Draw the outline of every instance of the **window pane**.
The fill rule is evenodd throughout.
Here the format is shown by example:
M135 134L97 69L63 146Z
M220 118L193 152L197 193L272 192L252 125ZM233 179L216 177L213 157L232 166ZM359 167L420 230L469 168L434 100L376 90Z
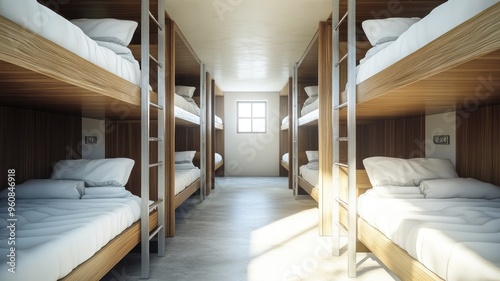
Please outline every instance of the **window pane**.
M238 102L238 117L251 117L251 103L242 102Z
M265 133L266 131L266 124L265 119L253 119L253 132Z
M253 103L253 117L266 117L266 104L261 102L257 103Z
M238 122L238 132L242 132L244 133L248 132L252 132L251 123L251 119L239 119Z

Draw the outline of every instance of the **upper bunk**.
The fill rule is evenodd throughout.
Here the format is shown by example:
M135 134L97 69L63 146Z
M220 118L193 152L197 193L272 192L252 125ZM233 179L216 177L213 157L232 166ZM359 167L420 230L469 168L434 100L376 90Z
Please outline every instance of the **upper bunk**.
M140 23L141 0L129 1L125 4L108 1L73 1L67 4L48 8L33 0L19 1L14 7L5 0L1 0L0 5L0 83L2 87L2 105L68 114L100 119L106 118L115 119L140 119L140 74L139 63L130 56L130 51L127 47L128 43L121 41L121 45L95 41L67 20L82 18L115 18ZM127 22L121 28L123 33L119 33L118 40L140 40L140 26L132 39L130 35L136 29ZM156 94L151 90L152 102L156 100Z
M375 2L367 0L359 0L356 7L357 38L366 38L361 23L367 19L395 17L417 17L421 18L393 41L376 44L369 52L370 57L357 67L357 119L369 119L390 117L427 115L499 103L498 87L500 83L500 23L497 18L500 11L500 3L496 0L468 1L461 0L416 2L408 0L399 1L397 6L392 7L385 1ZM373 20L369 26L376 28L384 23ZM341 94L340 104L346 101L346 91ZM341 81L338 85L343 92L346 81ZM342 2L340 15L344 14L346 7ZM345 43L345 33L341 32L340 41ZM360 44L366 44L366 39L358 41L358 50ZM378 39L376 34L371 34L372 41ZM380 34L393 32L385 28ZM346 110L342 110L341 116L345 118Z
M318 71L319 63L318 65L319 45L319 35L317 32L313 37L306 50L297 65L297 115L298 119L297 124L299 126L304 126L308 125L317 126L319 113L318 103L319 97L315 103L309 105L305 112L303 109L304 102L309 98L305 90L305 86L318 86ZM318 93L319 96L322 93Z

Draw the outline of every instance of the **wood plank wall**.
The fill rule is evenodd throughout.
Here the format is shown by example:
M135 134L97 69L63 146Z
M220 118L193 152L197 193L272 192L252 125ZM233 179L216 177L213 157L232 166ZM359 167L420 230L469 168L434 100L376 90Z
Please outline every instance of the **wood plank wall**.
M138 196L142 195L141 194L141 135L140 133L141 125L140 121L108 121L106 125L106 146L105 157L107 158L124 157L132 159L135 161L129 180L126 185L127 190ZM157 199L157 169L151 169L150 176L151 187L150 192L151 201ZM150 148L150 162L153 163L157 162L157 149L156 142L152 142ZM157 124L158 123L152 122L150 124L151 134L156 136Z
M59 160L66 159L81 159L81 146L82 130L81 117L57 114L0 106L0 129L1 135L0 148L2 159L0 163L0 189L7 187L7 169L15 169L16 173L16 181L18 184L28 179L39 178L49 178L52 172L53 164Z
M471 177L483 181L495 184L500 186L500 105L493 105L479 108L473 111L458 111L456 118L456 163L457 173L462 177Z

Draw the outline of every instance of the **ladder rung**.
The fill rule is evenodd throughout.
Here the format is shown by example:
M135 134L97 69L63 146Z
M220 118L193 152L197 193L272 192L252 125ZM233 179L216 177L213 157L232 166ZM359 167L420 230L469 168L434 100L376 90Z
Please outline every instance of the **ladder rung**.
M347 209L349 204L343 200L339 198L334 199L341 205Z
M334 108L337 110L344 108L348 106L348 103L346 102L344 103L343 103L339 105L338 105Z
M160 63L155 57L150 54L149 56L151 60L155 62L160 68L163 68L164 67L163 64Z
M157 227L149 236L149 240L150 240L155 236L159 233L158 232L164 227L161 225Z
M160 138L156 137L150 137L149 140L151 142L156 142L162 140Z
M152 212L159 204L163 202L163 199L159 200L158 200L154 202L154 203L149 206L149 212Z
M347 52L339 61L339 62L335 64L335 67L338 67L342 61L343 61L347 58L348 54Z
M348 141L348 137L339 137L338 140L339 141L347 142Z
M348 230L341 224L339 223L335 223L338 228L347 235L348 234Z
M154 107L160 110L163 110L163 107L160 105L150 102L150 106Z
M163 162L159 161L161 162L149 164L149 166L150 168L155 167L162 166L163 164Z
M334 165L342 167L348 168L348 165L343 163L336 162L335 164L334 162Z
M150 17L156 24L160 30L163 30L159 22L158 21L151 12L152 11L149 11L149 15Z
M338 29L343 22L346 18L348 15L348 11L346 11L346 13L344 15L339 21L335 28L335 30L339 30Z

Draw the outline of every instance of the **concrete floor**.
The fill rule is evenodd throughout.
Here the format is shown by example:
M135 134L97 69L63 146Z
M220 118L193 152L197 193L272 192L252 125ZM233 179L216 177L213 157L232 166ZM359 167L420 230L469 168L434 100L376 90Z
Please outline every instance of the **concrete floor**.
M216 190L201 204L198 199L190 199L177 209L176 236L166 240L166 257L157 257L155 253L151 255L150 280L197 281L240 281L353 280L398 280L375 258L370 254L357 253L358 277L354 279L347 278L347 254L344 250L340 257L331 256L330 237L319 237L317 228L318 216L317 203L307 195L295 199L291 191L287 187L287 179L274 177L246 178L216 178ZM138 280L140 276L140 253L133 252L128 255L110 272L101 280Z

